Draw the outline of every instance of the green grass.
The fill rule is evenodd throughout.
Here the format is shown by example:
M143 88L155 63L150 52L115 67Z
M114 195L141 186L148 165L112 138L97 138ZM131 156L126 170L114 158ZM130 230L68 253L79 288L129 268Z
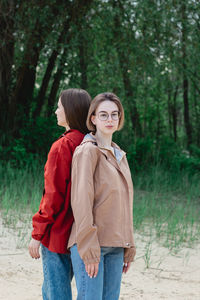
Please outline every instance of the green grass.
M30 208L32 212L38 209L38 205L40 201L42 193L43 185L43 174L44 168L36 161L35 165L25 167L20 169L14 168L9 164L0 166L0 179L1 183L0 188L0 205L4 212L8 212L8 210L23 211Z
M200 174L190 174L183 171L179 172L165 171L159 166L151 168L148 172L146 171L133 175L134 187L134 223L135 231L147 237L148 241L146 245L146 250L144 258L147 268L150 265L151 245L155 239L162 245L166 246L170 251L177 251L183 246L192 247L194 243L200 240ZM37 211L41 198L43 187L43 174L44 166L36 161L34 165L20 169L13 168L10 164L0 166L0 178L1 182L0 189L0 206L3 218L3 222L8 226L18 228L17 224L20 224L19 234L23 231L22 222L26 228L29 222L31 227L31 217L33 213Z
M156 167L145 173L141 173L136 176L135 177L134 217L135 230L141 231L152 234L152 232L161 243L171 250L177 250L184 245L189 247L193 245L194 242L200 240L200 216L199 212L200 208L200 174L194 174L192 175L184 172L174 173L162 170L162 168Z

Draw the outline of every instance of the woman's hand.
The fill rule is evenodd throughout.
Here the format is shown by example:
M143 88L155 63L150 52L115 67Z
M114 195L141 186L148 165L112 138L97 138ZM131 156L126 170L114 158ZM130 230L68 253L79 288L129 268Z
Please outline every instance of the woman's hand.
M93 263L89 264L85 264L85 268L87 273L90 278L96 277L98 273L99 263Z
M123 273L125 273L126 274L130 267L131 263L132 262L127 262L129 263L124 263L123 268Z
M40 258L39 249L40 245L40 241L36 240L32 238L32 239L29 245L28 250L29 248L29 253L32 258L38 259Z

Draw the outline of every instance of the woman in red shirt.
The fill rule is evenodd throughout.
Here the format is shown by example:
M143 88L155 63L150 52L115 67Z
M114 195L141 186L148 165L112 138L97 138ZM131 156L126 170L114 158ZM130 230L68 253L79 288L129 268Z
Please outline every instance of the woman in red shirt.
M87 115L91 100L90 96L85 90L79 89L69 89L63 91L59 97L58 106L55 112L57 116L57 124L66 128L66 132L56 141L52 144L44 170L44 190L40 205L39 210L33 217L33 224L32 239L29 245L29 252L32 258L36 259L40 258L39 248L41 244L44 280L42 288L43 300L68 300L72 299L71 288L71 284L72 272L70 255L67 251L67 246L73 220L73 216L70 203L71 173L71 166L72 156L75 149L81 142L84 136L88 131L86 124Z

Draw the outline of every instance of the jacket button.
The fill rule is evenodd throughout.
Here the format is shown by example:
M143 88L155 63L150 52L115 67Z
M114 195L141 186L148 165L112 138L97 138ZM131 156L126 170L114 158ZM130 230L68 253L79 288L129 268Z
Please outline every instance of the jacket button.
M126 246L130 246L130 243L126 243Z

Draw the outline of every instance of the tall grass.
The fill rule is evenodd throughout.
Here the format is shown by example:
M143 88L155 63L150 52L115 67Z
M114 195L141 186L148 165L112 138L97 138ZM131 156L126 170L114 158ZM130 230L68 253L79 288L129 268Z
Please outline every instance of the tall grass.
M38 208L38 204L41 198L41 193L43 186L43 171L44 169L42 165L36 161L32 164L19 169L12 167L10 163L6 165L0 165L0 178L1 182L0 189L0 205L4 212L8 212L10 210L15 210L15 211L19 210L23 213L27 208L34 212Z
M200 240L200 174L189 174L188 172L180 171L173 172L164 170L161 166L158 165L147 170L133 175L134 187L134 224L135 230L147 236L149 235L152 241L152 234L164 245L170 249L177 249L183 245L191 246L195 240ZM31 222L31 214L37 211L41 198L43 187L43 165L36 160L34 164L18 169L14 168L9 164L0 166L0 178L1 182L0 189L0 207L2 211L4 219L7 223L16 224L20 218L23 222L24 214L29 213L29 222ZM10 215L11 211L16 213Z
M160 166L149 168L149 172L142 172L135 176L133 174L135 185L134 212L134 219L135 229L141 231L151 234L153 231L159 241L160 240L164 245L173 250L178 248L183 245L192 246L194 242L200 239L200 174L192 174L182 171L178 171L174 172L165 170Z

